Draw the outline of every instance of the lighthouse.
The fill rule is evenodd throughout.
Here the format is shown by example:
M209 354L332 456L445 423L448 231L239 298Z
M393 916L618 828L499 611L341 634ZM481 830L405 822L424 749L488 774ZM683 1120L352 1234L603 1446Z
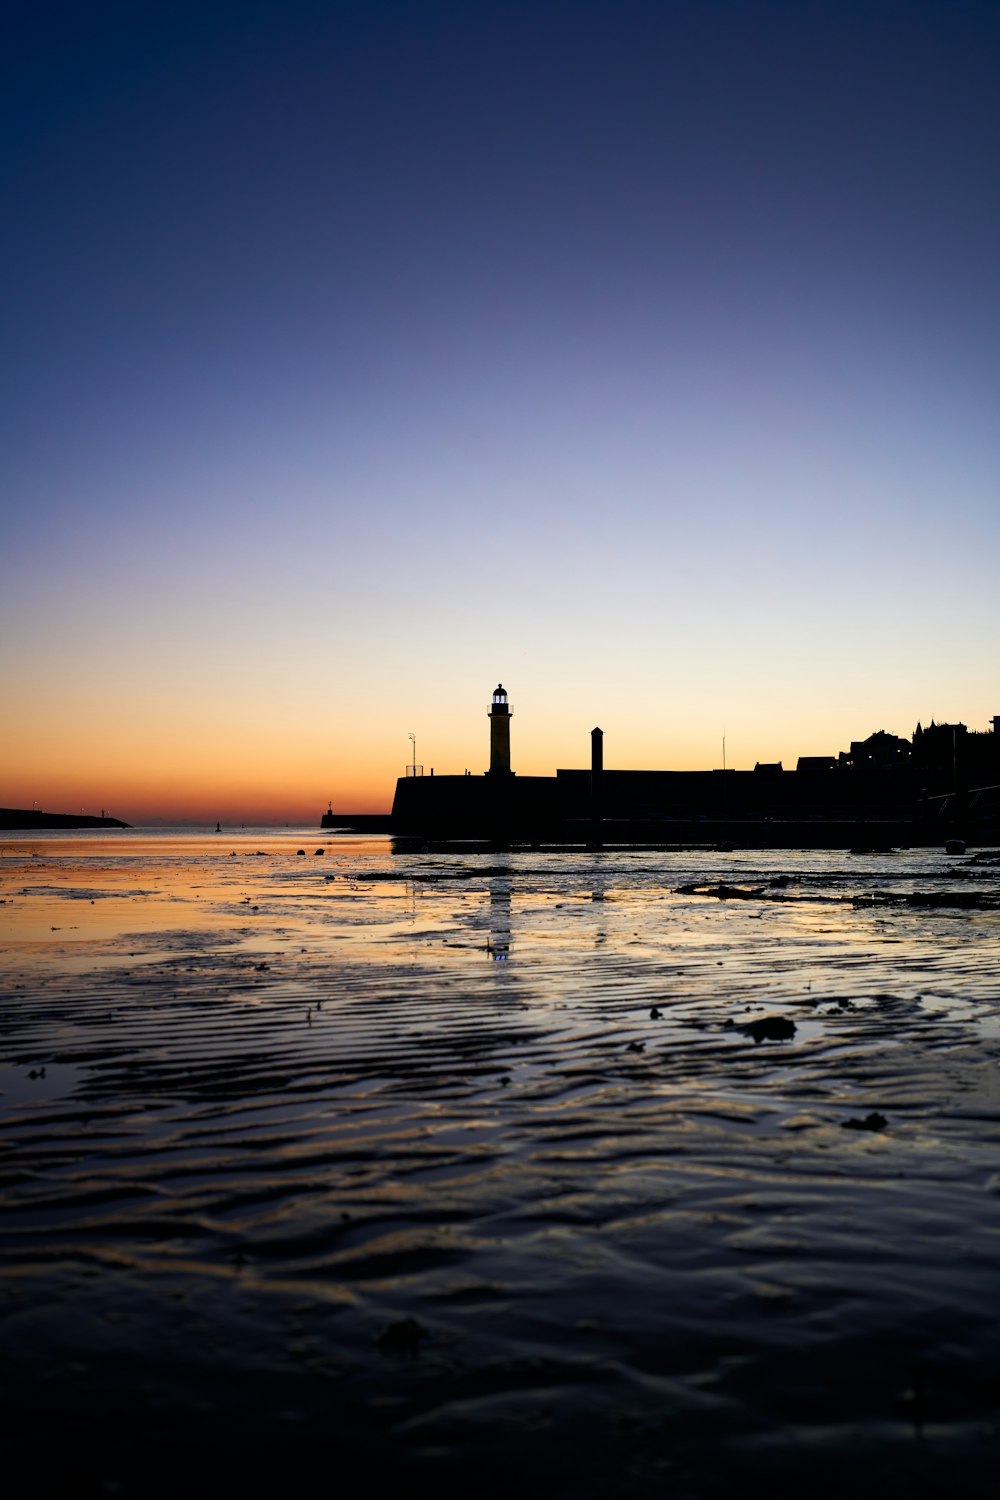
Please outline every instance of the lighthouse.
M489 774L495 776L507 776L511 775L510 754L510 712L506 691L500 683L494 691L488 715L490 723L490 761Z

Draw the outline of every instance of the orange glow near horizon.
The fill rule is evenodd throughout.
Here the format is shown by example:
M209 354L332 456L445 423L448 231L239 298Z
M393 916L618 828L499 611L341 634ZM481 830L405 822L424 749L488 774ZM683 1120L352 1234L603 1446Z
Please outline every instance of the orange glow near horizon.
M21 78L5 150L9 195L5 356L15 376L1 443L4 582L0 595L0 805L112 812L126 820L315 821L323 809L386 812L415 737L425 771L482 774L489 764L488 700L499 679L510 693L512 770L524 776L589 765L591 728L603 728L607 768L702 769L765 763L836 753L879 729L909 737L919 719L986 727L1000 707L995 565L1000 539L994 200L996 6L920 7L912 28L846 5L817 25L809 7L658 5L562 7L293 4L237 7L129 7L129 27L77 5L79 25L51 26L45 7L19 6L7 43Z
M165 820L235 823L316 823L330 801L338 811L386 813L412 751L407 731L417 734L416 755L426 774L483 774L489 762L488 687L477 695L460 693L462 713L441 689L422 702L411 690L401 711L366 693L351 713L327 714L326 704L286 702L269 713L234 701L181 703L171 696L144 702L141 714L135 699L42 706L5 725L0 805L60 812L108 813L131 823ZM728 767L747 770L758 760L779 760L792 769L799 754L834 754L880 727L909 737L920 714L875 712L873 703L858 704L849 723L844 704L835 704L823 722L778 715L776 703L743 703L743 713L725 726L667 724L655 703L633 704L607 693L602 708L586 705L572 689L550 692L539 677L526 680L521 693L511 684L513 767L522 775L553 775L557 768L589 765L591 727L598 723L605 731L605 765L610 769L703 769L722 766L724 732ZM988 726L985 708L978 717L954 713L975 729Z

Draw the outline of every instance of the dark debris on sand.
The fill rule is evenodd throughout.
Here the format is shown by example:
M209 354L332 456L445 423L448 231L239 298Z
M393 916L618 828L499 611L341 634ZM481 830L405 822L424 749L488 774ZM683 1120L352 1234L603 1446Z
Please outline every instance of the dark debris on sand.
M724 1023L727 1029L734 1029L752 1038L755 1045L765 1041L789 1041L793 1039L797 1030L795 1022L788 1018L777 1015L768 1015L740 1025L730 1020Z
M975 891L920 891L914 892L872 891L859 895L820 895L814 892L801 896L786 891L787 881L780 878L770 880L767 887L743 887L725 883L688 883L675 888L675 894L715 898L721 900L772 902L800 901L847 904L866 909L872 906L980 910L1000 910L1000 898Z
M877 1111L873 1111L863 1118L852 1118L842 1122L843 1128L860 1131L882 1132L886 1127L888 1122L886 1117Z
M407 1317L391 1324L378 1335L375 1341L382 1354L414 1358L419 1354L421 1342L427 1337L426 1331L413 1317Z

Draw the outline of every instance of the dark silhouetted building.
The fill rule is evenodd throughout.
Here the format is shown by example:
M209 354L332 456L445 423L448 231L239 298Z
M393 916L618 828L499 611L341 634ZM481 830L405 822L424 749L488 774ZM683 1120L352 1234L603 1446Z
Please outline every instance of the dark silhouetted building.
M605 843L706 841L718 838L836 847L906 841L907 831L935 842L946 819L955 824L974 812L981 827L991 826L1000 782L1000 715L989 731L971 735L964 725L917 726L913 742L880 729L838 756L801 756L794 771L784 771L781 762L757 762L753 771L610 770L604 766L603 730L592 730L590 768L557 769L554 776L515 776L510 763L510 703L501 683L494 692L490 709L490 765L485 776L401 777L397 783L390 824L393 834L425 838Z

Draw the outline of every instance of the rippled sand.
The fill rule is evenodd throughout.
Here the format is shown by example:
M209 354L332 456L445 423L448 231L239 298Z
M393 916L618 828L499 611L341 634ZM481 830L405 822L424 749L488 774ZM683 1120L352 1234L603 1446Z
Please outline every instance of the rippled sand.
M935 854L637 854L393 855L390 844L292 832L215 838L72 837L7 841L0 851L1 1410L22 1451L38 1455L33 1495L292 1494L343 1489L357 1461L371 1487L389 1479L489 1494L700 1496L765 1483L772 1494L986 1493L1000 1458L1000 862Z

